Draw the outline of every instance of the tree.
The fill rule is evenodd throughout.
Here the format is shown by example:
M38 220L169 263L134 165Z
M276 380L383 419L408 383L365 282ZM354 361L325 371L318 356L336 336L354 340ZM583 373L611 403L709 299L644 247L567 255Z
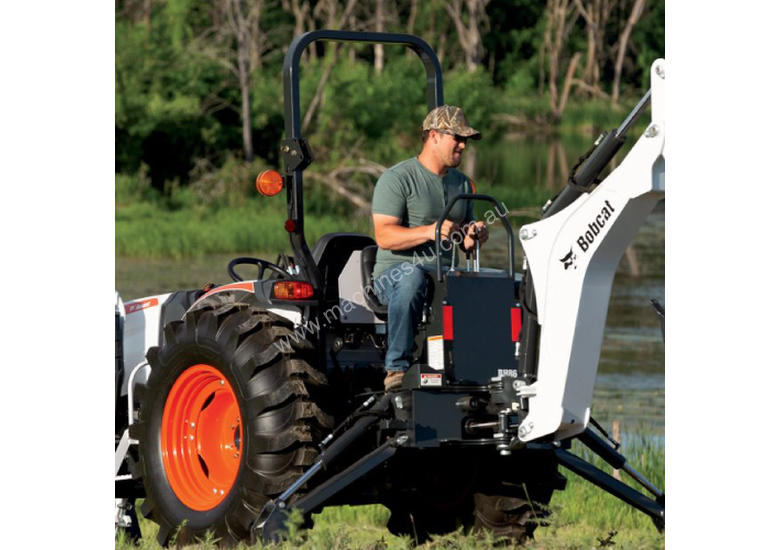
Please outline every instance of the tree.
M293 36L298 36L306 31L307 25L310 21L311 4L306 0L282 0L282 8L293 15L295 22Z
M265 0L221 0L213 5L211 16L211 25L200 30L199 35L190 42L189 49L191 54L209 59L217 63L237 81L240 98L240 106L238 110L240 116L243 156L248 163L254 159L254 147L252 141L252 111L251 106L252 74L262 66L264 56L276 48L269 37L268 31L259 23L267 12Z
M604 49L607 42L607 25L610 19L610 15L616 5L616 0L583 0L574 0L574 5L586 23L587 47L585 65L582 75L582 79L577 83L580 88L593 95L607 97L601 88L601 68L605 58Z
M384 32L385 28L385 0L376 0L375 28L376 32ZM374 68L377 73L381 73L384 66L384 44L374 44Z
M575 72L580 56L580 52L575 53L569 60L563 83L563 90L559 94L558 85L560 70L564 63L565 46L569 35L576 21L575 8L568 0L548 0L545 11L545 27L543 49L543 56L547 61L547 77L550 111L554 122L560 120L568 99Z
M254 152L252 143L251 118L251 73L261 61L264 39L264 34L259 31L259 23L264 7L264 0L223 0L222 7L226 17L227 28L235 39L235 65L230 68L237 74L241 95L241 114L243 147L245 159L248 163L253 160Z
M343 10L339 10L339 2L336 0L320 0L315 7L313 12L316 17L321 17L325 13L325 24L324 28L333 29L342 29L350 17L356 5L357 0L349 0ZM315 94L306 111L302 124L302 131L305 133L308 129L313 117L324 97L325 86L338 57L338 48L340 44L330 44L331 48L328 49L328 62L319 80Z
M619 95L619 88L626 48L628 43L629 38L633 28L637 24L645 6L646 0L634 0L632 10L620 36L617 54L615 62L615 68L612 86L612 92L611 96L612 104L616 105Z
M474 72L483 60L484 56L484 50L481 32L484 27L489 25L489 20L486 11L486 6L490 0L466 0L466 13L464 18L463 0L452 0L443 4L455 26L455 30L458 40L463 51L467 72Z
M116 12L118 16L126 19L134 23L142 22L148 30L151 24L152 0L118 0L116 3Z

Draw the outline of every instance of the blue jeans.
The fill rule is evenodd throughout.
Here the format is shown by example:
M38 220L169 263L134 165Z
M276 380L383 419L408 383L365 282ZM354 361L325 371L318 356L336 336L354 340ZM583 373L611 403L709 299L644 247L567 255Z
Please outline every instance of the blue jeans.
M385 359L385 369L389 372L407 370L411 364L414 345L414 331L421 319L427 291L426 271L424 267L415 266L408 262L402 262L392 266L374 279L374 291L381 304L388 306L387 337L387 349Z

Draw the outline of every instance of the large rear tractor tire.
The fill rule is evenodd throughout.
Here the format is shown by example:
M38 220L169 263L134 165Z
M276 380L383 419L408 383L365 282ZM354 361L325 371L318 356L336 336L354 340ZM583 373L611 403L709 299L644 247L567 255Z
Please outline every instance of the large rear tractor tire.
M521 544L532 538L537 527L544 524L549 516L548 505L553 493L553 488L538 488L527 485L526 490L518 491L503 491L497 494L489 494L478 492L474 494L474 510L473 531L490 531L495 538L504 537L513 542Z
M474 532L490 532L495 539L502 538L510 542L521 544L532 537L536 528L546 523L549 516L548 505L555 490L565 488L565 478L558 473L556 464L550 456L537 454L521 454L508 459L489 448L453 449L426 450L424 457L413 453L404 455L405 461L396 463L392 476L405 484L396 484L396 491L383 503L391 512L387 527L392 534L411 537L418 544L424 543L434 535L447 534L459 528Z
M490 532L495 539L502 538L514 543L522 544L533 537L533 533L538 526L544 524L549 514L547 506L552 495L551 489L544 494L536 493L531 499L507 494L487 494L478 492L460 502L449 503L443 500L437 502L429 497L421 497L420 502L404 506L396 505L391 507L391 515L387 527L391 533L402 536L408 535L419 544L428 541L432 535L448 534L460 527L477 532Z
M428 500L420 504L396 505L391 508L391 515L387 524L387 529L393 534L399 536L409 536L417 544L422 544L430 540L433 535L443 535L454 531L461 526L465 527L469 526L468 511L462 505L449 507L432 505Z
M392 475L405 484L404 490L400 491L385 503L391 514L387 524L388 530L395 535L410 536L418 545L428 541L432 535L441 535L449 533L461 527L469 527L473 520L472 497L476 473L473 460L474 456L452 454L453 450L441 449L427 451L424 462L416 453L409 454L403 463L398 465Z
M150 349L147 355L152 370L145 387L141 388L139 422L133 426L133 436L139 440L139 469L147 495L140 512L160 525L157 539L161 545L187 543L212 532L223 544L232 545L249 537L251 525L265 502L281 493L317 456L316 444L325 435L333 420L320 407L327 379L310 365L311 346L303 341L297 344L290 339L291 327L287 321L268 312L241 304L230 303L203 307L164 327L164 344Z

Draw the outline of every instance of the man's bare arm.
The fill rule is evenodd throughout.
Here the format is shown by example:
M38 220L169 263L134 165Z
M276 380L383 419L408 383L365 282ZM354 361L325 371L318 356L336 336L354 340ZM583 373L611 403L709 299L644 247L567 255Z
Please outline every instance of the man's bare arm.
M401 225L401 219L393 216L381 214L373 214L374 231L377 244L380 248L391 250L406 250L435 239L435 224L421 226L410 228ZM446 219L442 224L441 231L442 240L447 238L455 224Z

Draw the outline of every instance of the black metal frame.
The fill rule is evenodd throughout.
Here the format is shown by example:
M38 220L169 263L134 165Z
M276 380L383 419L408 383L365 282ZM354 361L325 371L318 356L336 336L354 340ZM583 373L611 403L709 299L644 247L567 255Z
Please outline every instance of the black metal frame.
M310 492L290 506L288 502L303 484L325 469L327 465L367 432L382 418L390 415L390 396L401 398L401 394L387 394L378 401L367 400L350 418L355 417L360 410L371 406L349 429L335 439L327 438L322 445L325 449L312 467L308 470L278 498L268 502L252 524L251 533L253 544L259 535L264 543L277 542L285 536L291 506L305 515L319 509L333 497L392 458L400 447L417 446L410 437L403 433L391 438L312 488ZM622 469L653 495L655 500L643 494L567 450L559 444L549 443L529 443L524 452L545 451L551 453L559 464L635 508L651 517L657 528L663 531L665 520L665 495L626 463L626 458L589 429L576 437L614 468ZM487 438L469 442L475 445L495 445L495 438ZM468 441L461 441L461 445L469 445Z
M437 281L443 281L441 267L441 226L456 202L463 200L484 200L492 203L500 210L500 205L496 199L490 195L484 194L464 193L456 196L451 199L446 206L444 211L441 216L437 221L435 228L435 245L437 265ZM515 271L514 258L514 237L511 226L505 216L500 216L507 234L508 242L508 261L509 277L514 278Z
M287 188L288 210L288 217L293 223L289 232L291 244L296 261L301 269L301 276L313 285L316 291L322 287L321 277L304 236L303 183L303 172L313 159L308 145L302 134L299 83L299 66L302 53L311 43L319 40L349 42L364 42L406 45L419 56L425 67L427 78L427 103L430 110L443 104L443 86L441 66L437 57L430 45L417 36L406 34L361 32L333 30L317 30L300 35L290 44L284 59L283 72L285 131L286 138L282 143L282 152L285 163L285 184Z

